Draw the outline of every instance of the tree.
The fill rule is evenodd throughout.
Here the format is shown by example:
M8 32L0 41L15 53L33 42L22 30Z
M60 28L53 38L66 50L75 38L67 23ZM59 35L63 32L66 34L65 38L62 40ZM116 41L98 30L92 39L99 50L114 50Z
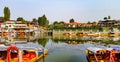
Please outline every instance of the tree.
M19 17L18 16L17 21L24 21L23 17Z
M64 24L64 21L62 21L58 23L63 24Z
M37 22L37 19L35 18L33 18L32 22Z
M48 26L49 22L44 14L43 16L38 18L38 24L41 26Z
M41 27L43 24L42 17L38 17L38 23Z
M16 21L21 21L23 23L30 23L30 22L26 20L22 17L18 17Z
M70 23L75 21L74 20L73 18L71 19L70 19L69 23L70 21Z
M3 21L4 21L4 17L0 17L0 20Z
M34 17L31 23L35 25L36 23L37 25L37 19L35 18Z
M111 19L110 15L109 17L108 15L108 19Z
M54 24L58 24L58 22L56 20L53 24L56 25Z
M105 17L104 16L104 20L107 20L109 18Z
M43 22L44 26L48 26L49 22L44 14L43 16L42 19L43 17Z
M88 20L87 24L91 24L90 20L89 22Z
M4 19L5 21L10 20L10 11L8 7L5 7L4 10Z

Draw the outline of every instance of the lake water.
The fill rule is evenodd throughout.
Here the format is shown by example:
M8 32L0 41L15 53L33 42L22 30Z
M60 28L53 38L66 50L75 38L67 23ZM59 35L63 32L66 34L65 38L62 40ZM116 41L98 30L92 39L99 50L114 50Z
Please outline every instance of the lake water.
M47 48L49 50L48 55L39 61L37 62L87 62L86 57L86 56L85 52L86 48L91 47L97 47L95 46L105 47L109 44L107 43L103 43L105 42L101 43L101 40L102 39L103 39L102 41L106 41L105 39L102 38L98 39L96 40L99 40L94 42L88 39L90 38L91 40L91 37L80 37L82 38L78 40L73 39L72 41L72 38L68 39L64 38L65 39L61 38L63 39L59 38L60 39L50 37L44 38L42 38L38 36L37 40L35 37L30 37L29 40L32 39L31 41L27 42L21 42L22 41L25 39L20 40L22 39L19 40L21 43L16 44L18 45L17 46L31 47L42 48ZM118 41L113 41L113 38L109 38L110 39L106 38L108 42L109 41L110 41L111 39L111 42L118 42L119 40L118 38ZM18 40L17 38L17 43L18 41ZM94 40L96 39L95 37ZM9 40L8 38L7 40ZM26 41L28 41L27 39ZM86 40L88 41L85 41Z

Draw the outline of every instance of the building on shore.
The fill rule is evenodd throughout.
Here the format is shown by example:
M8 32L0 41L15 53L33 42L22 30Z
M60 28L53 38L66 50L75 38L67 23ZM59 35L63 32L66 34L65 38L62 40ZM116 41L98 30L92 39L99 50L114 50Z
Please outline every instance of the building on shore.
M98 26L108 27L113 26L120 26L120 20L114 20L106 19L108 20L99 21Z
M34 31L39 29L40 28L36 25L33 25L29 23L29 24L21 22L23 21L18 21L11 20L4 22L0 22L0 28L3 35L4 36L9 36L7 35L12 36L22 35L21 36L21 37L25 37L23 36L30 33L30 32L34 32Z

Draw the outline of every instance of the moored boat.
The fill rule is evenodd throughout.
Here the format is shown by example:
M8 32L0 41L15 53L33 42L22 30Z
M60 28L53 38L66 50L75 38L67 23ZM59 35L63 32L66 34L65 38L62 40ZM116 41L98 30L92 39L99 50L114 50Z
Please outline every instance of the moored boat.
M67 33L63 33L64 36L69 36L67 37L72 36L76 36L76 33L73 33L69 32Z
M113 37L119 36L119 33L114 32L110 32L109 31L108 36Z
M105 52L105 50L101 48L94 47L90 47L86 49L86 56L89 62L104 62Z
M87 36L87 33L80 32L80 33L75 34L78 36L84 37L82 36Z
M120 46L117 46L113 48L103 48L105 49L95 47L91 47L87 48L86 52L86 56L89 62L120 62Z
M0 62L34 62L43 57L48 53L48 50L47 49L43 49L39 48L38 50L38 48L24 47L25 48L21 47L18 47L14 45L9 45L11 46L0 46Z

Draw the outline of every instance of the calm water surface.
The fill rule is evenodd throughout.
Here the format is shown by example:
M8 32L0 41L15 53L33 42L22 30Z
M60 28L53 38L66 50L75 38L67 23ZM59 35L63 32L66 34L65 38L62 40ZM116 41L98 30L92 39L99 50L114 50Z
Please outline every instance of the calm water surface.
M51 39L46 39L48 40L44 39L45 40L36 40L36 42L30 42L23 44L17 44L17 46L25 46L29 47L27 46L31 47L35 47L40 48L38 47L45 48L49 49L48 55L43 59L42 59L38 62L87 62L86 58L85 49L88 47L92 46L96 46L96 45L91 43L90 41L86 42L79 43L81 42L78 43L80 44L73 44L75 43L69 44L71 43L65 43L68 42L67 40L66 42L64 41L65 42L58 41L56 42ZM76 42L74 41L69 41L70 42Z
M53 40L53 38L38 38L35 40L30 41L32 42L26 42L18 44L16 45L18 46L22 46L27 47L25 46L30 47L43 48L47 48L49 51L47 56L39 61L37 62L87 62L86 58L85 49L89 47L97 47L95 46L100 47L98 46L103 47L105 46L101 44L103 43L96 42L98 43L94 43L93 41L86 41L76 40L78 41L72 40ZM35 37L30 37L33 38Z
M63 42L59 42L57 43L50 39L49 39L47 40L45 45L42 44L42 42L44 43L46 41L43 41L42 40L40 45L38 42L28 42L26 46L26 44L16 44L19 46L20 45L21 46L38 47L39 48L40 47L49 49L49 52L47 56L43 59L38 62L87 62L85 53L85 49L90 46L95 46L89 43L89 42L81 44L70 44Z

